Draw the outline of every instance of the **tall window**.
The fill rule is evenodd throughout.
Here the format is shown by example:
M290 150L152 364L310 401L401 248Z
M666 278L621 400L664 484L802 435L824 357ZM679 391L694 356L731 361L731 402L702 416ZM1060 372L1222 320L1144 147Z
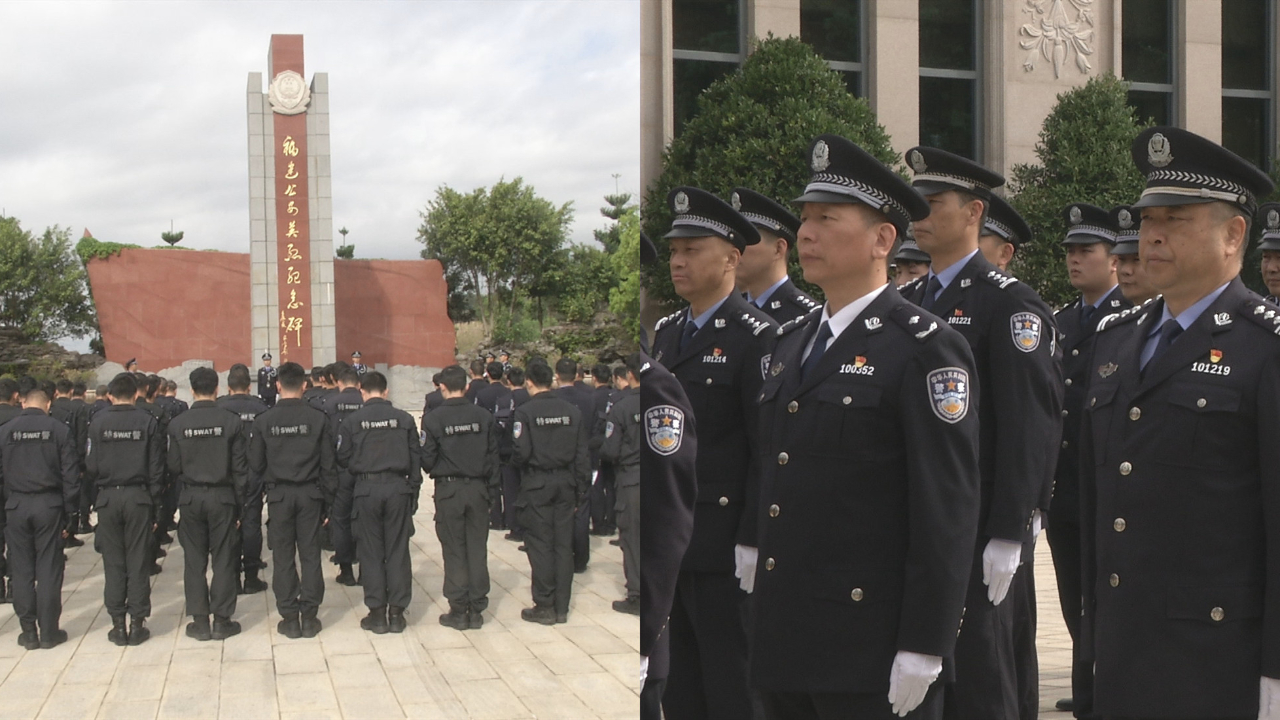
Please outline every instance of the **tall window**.
M1122 76L1130 85L1128 103L1135 108L1140 122L1150 120L1159 125L1174 124L1174 14L1172 0L1124 0L1122 4Z
M829 66L841 73L850 92L856 96L864 96L863 13L864 3L860 0L800 0L801 39L812 46L817 53L827 61Z
M675 134L679 134L685 122L695 113L697 96L715 81L738 67L744 56L743 40L745 33L743 0L672 0L673 60L673 105Z
M1272 115L1272 75L1274 71L1270 3L1266 0L1231 0L1222 2L1222 117L1222 145L1267 171L1274 156L1275 144Z
M979 53L980 43L978 37L980 23L977 0L919 0L920 130L920 144L943 149L979 161Z

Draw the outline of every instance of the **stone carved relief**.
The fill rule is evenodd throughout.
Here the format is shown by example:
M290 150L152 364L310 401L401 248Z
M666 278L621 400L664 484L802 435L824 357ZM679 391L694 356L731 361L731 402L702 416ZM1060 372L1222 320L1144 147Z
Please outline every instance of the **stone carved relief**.
M1032 21L1021 26L1018 34L1026 39L1020 40L1020 46L1029 53L1023 64L1024 70L1028 72L1034 71L1038 55L1052 62L1055 79L1059 78L1069 56L1074 56L1074 62L1079 71L1086 74L1093 68L1087 57L1094 53L1093 43L1095 23L1092 10L1093 0L1052 0L1051 4L1045 0L1025 0L1025 5L1021 11L1031 16ZM1074 11L1074 19L1069 17L1069 11Z
M306 111L310 100L310 89L300 74L290 69L279 73L273 80L269 88L268 98L272 111L278 114L289 115L301 114Z

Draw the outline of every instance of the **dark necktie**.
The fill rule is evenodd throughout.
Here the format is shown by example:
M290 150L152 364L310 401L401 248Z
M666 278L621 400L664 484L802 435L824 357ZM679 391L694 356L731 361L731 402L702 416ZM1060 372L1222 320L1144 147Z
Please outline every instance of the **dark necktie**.
M679 344L679 350L682 352L690 341L698 331L698 327L694 321L691 319L686 322Z
M1170 319L1161 326L1159 339L1152 355L1144 368L1152 365L1159 357L1165 353L1176 339L1183 331L1182 326L1174 319Z
M921 307L927 310L931 310L936 300L937 295L942 288L942 285L937 275L932 275L926 287L923 300Z
M832 338L833 334L829 326L829 322L823 321L815 337L813 345L808 357L804 361L801 368L801 380L803 380L812 369L817 365L827 348L828 341Z
M1090 328L1090 322L1096 310L1095 306L1086 304L1082 307L1081 316L1081 330L1087 330Z

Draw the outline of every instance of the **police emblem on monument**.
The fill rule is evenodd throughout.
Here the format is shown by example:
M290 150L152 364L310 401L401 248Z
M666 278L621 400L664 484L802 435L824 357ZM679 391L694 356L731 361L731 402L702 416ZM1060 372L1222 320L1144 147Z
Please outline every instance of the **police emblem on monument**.
M828 168L830 163L829 158L829 148L824 140L818 140L812 151L811 166L815 172L821 172Z
M293 70L286 70L276 75L271 83L268 94L268 99L273 112L284 115L295 115L305 112L310 99L310 89L301 75Z
M944 421L953 424L964 418L967 413L970 395L968 373L961 368L947 367L931 372L927 377L932 408L936 415Z
M673 210L678 214L683 214L688 212L689 208L689 199L686 193L682 191L677 192L673 200Z
M1162 133L1155 133L1150 138L1148 144L1148 159L1150 164L1158 168L1162 168L1168 165L1173 160L1170 144L1167 138Z
M1028 353L1032 352L1038 347L1041 337L1042 323L1040 317L1034 313L1028 312L1021 312L1013 315L1010 320L1012 338L1016 347L1020 350Z
M645 414L646 439L651 449L660 455L668 456L678 451L682 442L684 414L679 408L668 405L661 405L649 409Z

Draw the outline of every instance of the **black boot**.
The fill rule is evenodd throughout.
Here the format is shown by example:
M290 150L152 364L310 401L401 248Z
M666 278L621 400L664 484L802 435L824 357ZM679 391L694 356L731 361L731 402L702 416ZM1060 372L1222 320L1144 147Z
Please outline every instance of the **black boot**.
M0 604L11 603L12 600L9 589L9 581L6 577L0 576Z
M238 622L222 616L215 616L211 631L211 638L217 640L222 640L241 633L241 626Z
M108 635L109 641L118 646L124 646L128 644L128 634L125 622L125 617L121 615L112 618L113 626Z
M200 641L207 641L213 638L208 615L194 615L192 622L187 624L185 632L187 636Z
M336 579L339 584L346 586L356 586L358 583L354 575L351 563L340 563L340 572Z
M468 611L468 629L481 629L483 625L483 620L482 611L474 609Z
M129 645L136 646L141 644L150 638L151 632L146 626L145 618L139 617L132 617L128 637Z
M79 528L79 522L78 515L71 515L68 520L66 528L67 537L62 541L65 548L83 547L84 541L79 539L75 535Z
M441 625L461 631L467 629L468 625L468 613L464 610L452 610L448 613L440 615L439 622Z
M551 607L538 606L531 608L525 608L521 610L521 619L530 622L546 625L554 625L557 620L555 611Z
M360 621L361 628L376 634L384 634L388 632L387 610L385 606L384 607L374 608L370 610L368 615Z
M317 611L312 610L303 615L301 621L301 628L302 636L306 638L312 638L317 636L322 629L322 624L317 615Z
M387 619L389 632L398 633L402 633L407 627L407 622L404 616L404 609L396 606L389 606Z
M34 650L40 648L40 642L35 622L21 622L21 623L21 632L17 639L18 644L27 650Z
M629 598L624 600L612 602L612 609L617 612L639 616L640 612L640 603L638 598Z
M42 631L39 643L39 647L43 649L50 649L67 641L69 636L66 630L56 629Z
M280 634L290 639L298 639L302 637L302 631L298 613L292 613L284 616L282 620L277 624L277 629Z
M268 587L266 582L258 578L259 569L255 568L246 570L243 585L243 590L245 594L253 594L265 591Z

